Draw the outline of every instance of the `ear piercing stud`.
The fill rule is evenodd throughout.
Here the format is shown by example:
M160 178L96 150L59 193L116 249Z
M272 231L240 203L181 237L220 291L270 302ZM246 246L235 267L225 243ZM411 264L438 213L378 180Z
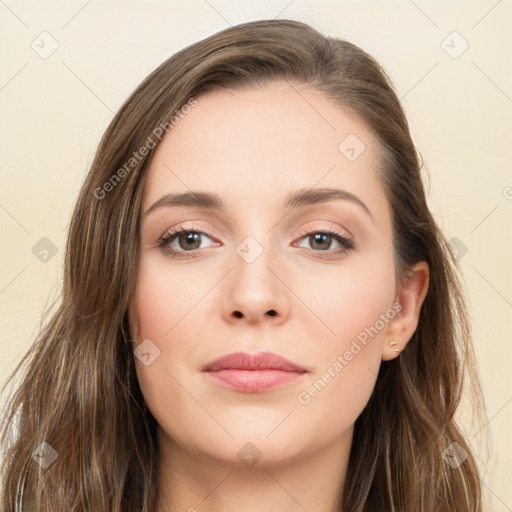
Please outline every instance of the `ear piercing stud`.
M395 341L393 339L390 343L391 348L392 347L397 346L394 350L397 354L398 353L400 352L400 348L397 345L399 344Z

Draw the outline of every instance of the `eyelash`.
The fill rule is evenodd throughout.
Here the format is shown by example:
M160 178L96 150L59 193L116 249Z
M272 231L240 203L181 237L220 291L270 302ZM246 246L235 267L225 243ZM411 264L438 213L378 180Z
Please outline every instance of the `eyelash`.
M176 251L168 246L178 235L186 233L196 233L211 238L208 234L203 231L192 226L186 228L182 227L174 229L162 236L158 242L158 246L165 255L172 257L176 257L184 259L193 258L193 254L202 249L195 249L191 251ZM356 248L354 241L346 236L332 229L326 229L322 230L304 231L300 233L301 239L314 234L323 234L331 237L343 246L335 250L319 250L309 249L318 254L322 258L328 258L333 255L342 255ZM329 253L330 256L322 255L321 253Z

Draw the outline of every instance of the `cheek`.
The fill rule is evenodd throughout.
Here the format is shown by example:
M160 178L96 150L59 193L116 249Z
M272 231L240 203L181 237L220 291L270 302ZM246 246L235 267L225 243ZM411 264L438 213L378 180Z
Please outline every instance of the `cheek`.
M149 352L155 351L156 355L146 367L139 359L135 358L136 371L140 387L146 404L161 427L173 436L179 434L180 418L201 417L201 410L194 410L195 402L185 390L189 385L191 378L196 378L198 363L202 361L198 354L202 348L191 342L195 337L194 319L208 301L207 297L198 303L211 286L211 278L202 274L182 272L161 262L159 258L146 257L141 259L134 298L131 305L131 326L139 327L133 332L136 346L150 339Z
M140 337L164 340L171 339L179 324L191 310L208 288L208 281L205 276L171 267L157 255L142 257L139 269L136 290L136 297L134 301L133 308L140 323Z
M313 288L315 293L309 293L308 298L326 327L327 334L316 338L322 340L311 354L312 359L317 362L315 372L297 396L298 404L309 410L309 414L325 417L336 411L326 429L332 429L332 435L352 424L365 407L372 393L381 362L382 352L387 326L396 314L393 305L395 294L395 281L392 257L384 258L382 256L370 262L366 259L359 265L354 264L345 272L340 272L336 280L320 279L317 284L323 283L322 292L319 287Z
M312 376L298 391L295 398L299 408L296 418L299 424L310 421L315 418L311 427L320 426L325 440L331 440L350 429L367 404L372 394L380 367L385 328L379 330L374 327L378 319L380 308L375 308L372 315L367 311L360 314L357 323L351 315L346 315L346 321L338 320L336 326L338 335L336 340L321 345L322 354L318 352L313 356L318 363ZM316 428L304 428L304 435L311 434L310 442L315 444ZM361 317L366 320L361 322Z
M370 329L373 334L370 339L381 337L385 332L389 318L393 312L392 306L395 296L395 274L391 251L377 254L369 254L358 259L354 258L346 267L341 267L335 272L328 268L324 274L318 273L304 281L298 293L310 307L326 328L322 338L332 342L336 351L343 351L349 348L351 341L358 337L363 344ZM328 355L332 356L332 351L327 350ZM374 326L380 332L375 334ZM382 318L388 320L383 323ZM383 317L387 312L388 317Z

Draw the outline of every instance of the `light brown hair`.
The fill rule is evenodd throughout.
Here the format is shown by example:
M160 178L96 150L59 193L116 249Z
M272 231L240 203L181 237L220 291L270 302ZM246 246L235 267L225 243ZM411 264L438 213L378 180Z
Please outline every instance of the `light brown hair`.
M470 449L453 419L461 398L464 373L470 372L477 401L481 399L472 352L469 322L456 262L426 203L420 160L411 138L406 117L389 78L374 58L350 42L326 37L306 24L289 20L266 20L233 26L185 48L160 65L137 88L114 116L102 139L75 206L67 240L62 295L47 312L43 328L9 380L20 377L20 382L8 405L0 438L5 452L2 467L3 510L20 512L22 500L24 509L37 511L154 512L157 496L157 461L156 422L145 404L137 381L127 312L136 279L139 252L138 237L142 191L153 149L135 162L105 194L97 194L136 153L172 115L192 97L199 98L213 89L232 89L276 81L308 85L359 116L375 134L381 146L381 177L392 212L396 274L403 280L412 264L425 260L430 268L429 290L422 307L417 330L399 359L383 362L372 397L356 423L345 486L339 491L344 512L478 512L482 511L479 474ZM33 450L45 440L58 454L58 460L46 471L32 460ZM443 461L443 451L454 441L467 451L469 457L455 469Z

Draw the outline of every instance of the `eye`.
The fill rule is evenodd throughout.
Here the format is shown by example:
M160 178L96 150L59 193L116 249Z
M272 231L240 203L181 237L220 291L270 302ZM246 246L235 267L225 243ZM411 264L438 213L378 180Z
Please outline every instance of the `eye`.
M305 239L310 245L311 249L316 253L329 253L327 254L317 254L321 257L330 257L343 254L355 248L355 243L347 236L334 230L328 229L327 230L315 231L310 231L303 234L301 240ZM333 249L331 248L333 241L339 244L340 247Z
M201 249L206 248L201 243L204 237L212 239L204 232L191 226L189 228L179 227L168 232L158 241L158 246L164 254L172 257L187 258L194 257L195 252ZM311 245L311 251L315 252L319 257L326 258L344 254L355 248L355 243L347 236L334 230L328 229L327 230L303 232L301 240L306 239ZM340 247L333 249L331 247L334 240Z
M210 238L206 233L191 226L190 228L181 227L174 229L167 233L159 240L158 246L167 256L187 258L194 256L186 254L203 248L201 246L202 238L205 237ZM176 242L177 244L178 248L172 246Z

